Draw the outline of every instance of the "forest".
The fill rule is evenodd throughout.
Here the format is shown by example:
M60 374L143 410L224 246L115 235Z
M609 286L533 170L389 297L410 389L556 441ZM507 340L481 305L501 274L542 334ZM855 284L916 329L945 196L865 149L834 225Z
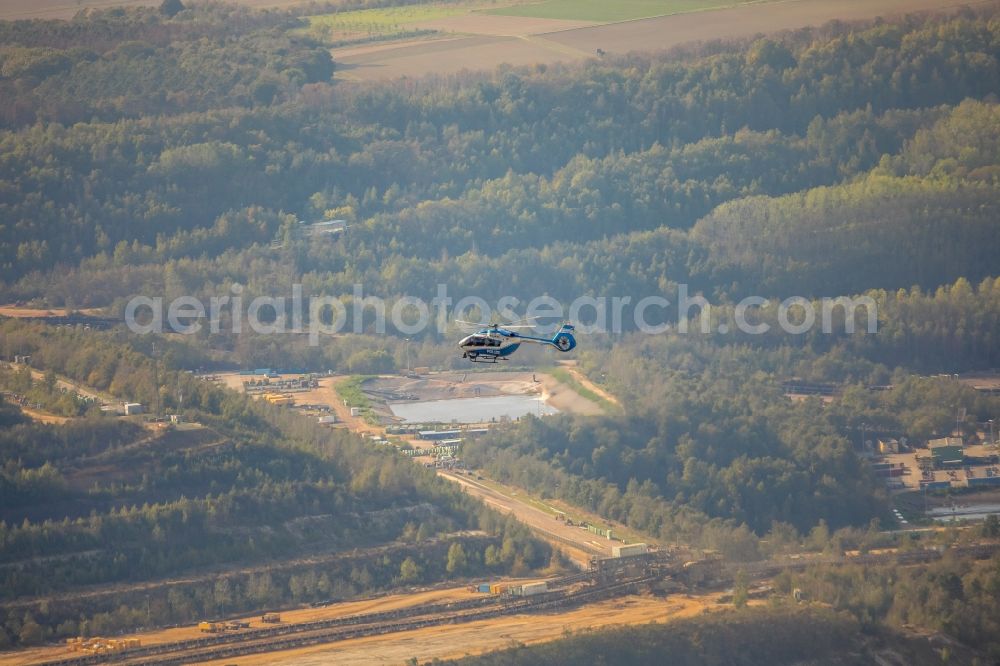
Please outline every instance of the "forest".
M205 616L282 604L341 599L390 587L491 573L521 573L559 563L548 545L531 537L525 527L478 504L427 470L383 449L371 448L349 432L325 430L315 423L171 369L132 348L115 334L99 335L4 323L4 342L30 336L37 361L50 370L118 396L144 395L158 387L165 405L199 427L177 425L158 430L101 416L98 409L59 426L27 420L16 406L0 401L0 590L0 645L34 644L47 639L110 633L146 624L187 623ZM64 394L21 373L0 369L0 385L17 395ZM207 592L204 585L170 586L156 584L182 572L191 575L217 567L233 570L232 576L215 577ZM345 557L308 566L302 556L356 551L377 551L378 557ZM117 591L98 601L73 596L95 586ZM152 582L145 594L130 595L129 583ZM256 573L253 564L269 563ZM482 536L459 536L473 530Z
M665 654L675 664L795 664L810 663L864 665L895 658L911 664L961 663L986 664L1000 653L1000 643L996 640L997 614L996 592L1000 571L997 558L972 564L946 561L904 573L893 567L817 569L801 576L781 578L777 594L764 604L737 609L719 608L695 617L635 627L569 633L559 640L538 645L519 645L480 656L444 662L469 666L597 663L604 664L661 664ZM928 640L928 636L906 632L914 625L946 630L964 643ZM792 589L809 598L806 602L792 602ZM968 650L968 645L978 646L982 651Z
M884 527L897 527L885 486L861 459L862 430L920 441L957 431L976 438L977 424L1000 419L1000 397L975 391L952 376L1000 367L1000 5L591 60L357 85L336 77L337 63L304 20L331 7L259 10L223 3L190 3L178 12L154 7L81 11L70 21L0 22L0 302L69 312L95 307L119 318L134 295L207 299L242 288L244 298L288 295L301 284L305 299L332 296L352 306L354 285L392 304L407 296L430 299L445 284L455 300L673 296L681 285L712 305L706 330L693 323L702 313L682 313L676 302L660 313L664 322L691 315L690 333L645 334L627 320L621 332L583 334L575 357L581 371L622 405L605 405L604 414L526 418L463 447L462 457L494 479L586 509L663 542L716 551L732 560L755 561L788 550L844 551L886 541ZM0 366L0 648L496 573L521 575L561 567L560 556L523 526L478 504L425 469L344 432L333 432L194 377L195 369L276 368L379 374L419 366L460 367L451 327L413 335L391 330L330 337L314 346L301 336L222 332L133 336L120 327L105 332L0 319L0 357L31 356L36 373ZM874 634L902 650L893 631L908 623L982 645L995 632L996 563L943 563L922 568L904 581L893 569L812 570L780 581L781 594L806 589L816 603L805 611L776 606L692 619L665 633L659 626L572 638L481 658L488 663L640 662L667 649L683 663L739 663L726 646L741 646L748 658L792 664ZM864 297L876 305L875 334L864 331L865 313L837 313L833 332L783 333L777 303L798 295L817 306L824 297ZM59 389L58 377L179 415L183 424L153 428L105 417L94 402ZM838 399L789 401L782 386L789 379L837 386ZM733 327L740 301L759 295L762 305L752 315L771 329L759 336ZM552 355L523 352L524 369L548 371ZM15 398L57 417L39 424L15 405ZM338 233L311 234L310 224L341 221ZM117 592L82 601L83 591L106 587ZM152 584L148 596L128 592L138 581ZM764 641L762 623L787 640ZM338 7L384 5L380 0L340 3ZM184 573L193 583L160 583Z
M236 280L255 293L268 293L300 279L310 293L344 294L356 281L384 297L431 294L438 281L492 299L491 269L514 275L514 296L546 291L561 299L600 290L647 295L681 281L721 301L751 292L774 297L795 290L808 297L857 293L869 289L934 288L962 277L974 283L993 275L996 161L997 21L987 8L950 18L922 17L862 27L830 26L724 48L708 46L666 56L634 55L618 60L413 81L404 86L346 87L330 79L335 63L318 61L317 47L286 27L288 16L213 6L176 15L93 12L58 30L43 23L5 43L2 85L31 90L65 108L44 86L68 90L61 77L74 76L103 107L82 111L87 119L11 118L0 136L0 280L7 299L42 299L52 306L107 306L139 291L209 290ZM204 98L137 109L112 86L139 91L153 65ZM346 219L350 230L337 241L300 238L297 222ZM148 53L131 47L135 21L150 33ZM94 32L102 35L86 58L74 40ZM810 227L833 210L837 220L819 238ZM836 263L821 255L820 238L839 243ZM137 105L154 104L154 96L140 92ZM55 50L63 65L44 66Z

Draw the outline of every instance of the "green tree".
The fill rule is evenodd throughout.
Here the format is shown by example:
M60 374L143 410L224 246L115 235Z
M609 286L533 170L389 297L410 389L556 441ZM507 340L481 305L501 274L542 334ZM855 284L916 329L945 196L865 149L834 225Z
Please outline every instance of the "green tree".
M411 583L419 580L422 572L420 567L412 557L408 557L400 564L400 580L405 583Z
M748 581L746 573L741 569L737 574L734 586L733 598L732 602L735 608L742 608L746 607L748 600Z
M185 7L181 0L163 0L159 7L160 13L170 18L172 18L185 9Z
M450 574L461 574L465 572L468 566L468 561L466 553L463 547L460 543L456 542L449 547L447 558L446 571Z

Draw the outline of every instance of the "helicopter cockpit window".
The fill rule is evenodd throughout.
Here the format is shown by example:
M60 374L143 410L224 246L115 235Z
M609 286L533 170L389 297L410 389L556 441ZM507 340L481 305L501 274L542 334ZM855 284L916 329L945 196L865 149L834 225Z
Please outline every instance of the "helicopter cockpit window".
M496 347L500 346L500 342L502 342L497 338L492 338L492 337L488 339L488 346L495 347Z

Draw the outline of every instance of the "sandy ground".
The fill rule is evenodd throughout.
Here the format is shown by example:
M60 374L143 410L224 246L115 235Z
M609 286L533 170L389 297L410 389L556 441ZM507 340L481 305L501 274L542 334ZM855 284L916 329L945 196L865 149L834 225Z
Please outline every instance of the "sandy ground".
M817 26L832 20L854 21L905 13L986 4L985 2L958 2L954 0L807 0L783 0L776 2L632 21L550 35L550 39L578 48L590 50L600 48L612 53L626 53L630 51L664 49L690 42L745 37L810 26Z
M388 377L371 382L365 386L378 390L417 395L423 400L434 400L509 395L541 395L546 403L560 411L588 415L601 413L600 406L578 394L548 374L524 372L444 372L428 374L417 379L402 377Z
M577 631L623 625L665 621L697 615L705 611L724 607L715 604L715 595L705 598L689 598L685 595L674 595L663 598L641 595L605 601L563 613L517 615L459 625L445 625L396 634L344 641L334 644L244 657L239 660L240 666L255 666L269 664L294 664L299 666L346 665L402 664L415 656L421 661L459 657L468 654L477 654L506 647L513 641L529 644L549 641L562 637L567 630ZM234 662L228 659L210 663L217 666Z
M584 529L573 526L568 526L555 518L553 513L544 510L515 495L518 491L507 488L500 490L498 484L487 485L468 475L463 475L440 469L439 476L459 484L466 493L476 497L489 506L504 514L512 513L522 522L528 525L539 536L561 550L582 568L586 568L592 556L611 557L611 547L619 543L602 538ZM604 519L601 524L608 523Z
M464 586L406 594L396 594L365 600L337 604L322 608L307 608L281 612L282 622L288 624L335 618L358 614L385 611L419 605L466 599L472 595ZM0 666L19 664L33 664L43 661L64 658L72 653L63 646L52 646L0 653ZM129 635L141 639L142 645L154 645L174 641L198 638L203 635L195 625L180 627ZM259 614L234 619L250 620L252 629L262 627Z
M466 15L448 17L416 24L416 28L438 30L444 32L515 37L555 32L593 26L599 24L589 21L551 19L471 13Z
M491 70L504 63L517 66L579 60L594 56L597 49L620 54L636 51L661 50L688 43L720 39L740 38L823 24L832 20L861 20L910 12L947 9L984 4L992 0L973 0L966 2L947 0L785 0L774 2L557 31L540 34L526 32L513 36L481 35L460 39L435 40L397 45L363 53L332 51L338 66L338 76L358 80L385 80L429 74L454 75L466 70ZM487 20L500 17L475 17L484 22L477 30L485 33ZM506 34L514 27L511 23L507 28L497 28L496 33Z
M586 54L569 47L536 37L506 37L481 35L456 39L432 40L356 55L345 56L336 49L331 52L337 65L337 77L358 80L390 80L405 77L418 77L428 74L451 75L467 70L472 71L492 69L504 63L516 66L524 66L583 58Z
M543 395L546 403L563 412L574 413L584 415L598 415L603 413L601 406L582 396L570 388L562 384L549 375L542 375Z
M568 371L579 384L596 394L611 404L622 407L617 397L597 385L587 378L577 367L578 363L575 359L574 360L560 361L558 364Z
M0 316L16 318L41 317L61 317L66 315L66 311L60 308L50 309L27 308L11 304L0 306ZM81 314L91 316L101 316L105 314L101 308L78 308L73 311ZM4 3L0 3L0 18L3 18L3 9Z
M580 395L551 376L543 373L517 372L443 372L424 375L417 378L398 376L383 376L365 383L366 389L404 394L416 394L421 401L508 395L523 395L540 394L546 403L562 412L590 415L602 413L601 407ZM345 377L336 376L318 379L320 388L290 393L298 404L315 404L328 406L336 413L341 422L358 431L382 434L381 429L368 425L361 419L351 417L334 390L334 385ZM253 378L239 373L221 373L216 376L224 386L242 392L245 382ZM612 401L616 399L595 386L573 368L569 368L579 382ZM294 379L300 375L282 375L283 379Z
M21 407L21 412L33 420L40 423L57 425L65 423L70 420L70 418L49 413L44 411L32 409L25 407Z
M345 641L333 644L241 657L237 662L242 666L273 664L401 664L414 655L422 660L476 654L505 647L513 640L528 644L557 639L567 630L578 631L612 626L668 621L726 607L718 604L718 593L701 597L671 595L663 598L646 595L631 596L597 603L562 613L522 614L458 625L445 625L407 632ZM470 593L463 587L407 594L398 594L369 600L339 604L325 608L285 611L281 613L283 623L297 623L469 598ZM63 646L48 646L0 653L0 666L29 665L74 655ZM134 635L145 645L197 638L202 635L194 625ZM255 627L262 626L258 615L245 617ZM235 663L230 658L210 664Z
M423 375L418 378L387 376L365 383L365 389L418 395L421 400L435 400L493 396L535 394L540 391L540 385L533 381L532 373L522 372L441 372Z
M1000 390L1000 373L990 372L985 373L969 373L959 376L958 381L977 389L985 389Z

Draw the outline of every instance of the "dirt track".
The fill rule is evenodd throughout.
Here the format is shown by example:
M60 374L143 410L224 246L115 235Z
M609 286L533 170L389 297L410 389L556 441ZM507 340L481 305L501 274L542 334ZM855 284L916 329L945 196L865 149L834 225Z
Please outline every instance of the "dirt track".
M684 44L710 40L739 38L823 24L832 20L864 20L904 13L947 9L986 4L992 0L852 0L782 0L775 2L587 27L539 34L527 30L515 36L508 35L512 28L498 29L491 35L480 25L475 36L405 43L396 46L380 45L378 50L332 52L339 66L338 77L354 80L386 80L430 74L453 75L463 71L490 70L504 63L516 66L582 60L594 56L598 47L608 53L663 50ZM477 17L483 22L489 17Z
M480 499L486 505L504 514L513 514L522 522L529 526L538 535L562 550L582 568L586 568L592 556L606 557L610 556L611 541L602 540L594 534L576 527L570 527L556 520L552 515L517 498L509 496L471 478L441 470L438 475L460 485L465 492Z
M307 608L281 612L283 623L298 623L392 610L419 605L439 603L469 598L470 593L463 587L459 587L407 594L393 594L366 600L346 602L322 608ZM64 647L45 647L0 653L0 666L19 664L28 664L64 658L71 653ZM195 624L185 626L134 634L145 646L199 638L203 636ZM253 627L261 628L260 614L239 618L250 621Z
M529 644L547 641L561 637L566 630L579 631L619 625L644 624L655 621L661 622L696 615L708 610L724 608L714 603L716 597L690 598L683 595L674 595L662 599L649 596L632 596L593 604L566 612L507 616L490 620L450 626L439 626L391 635L350 640L328 645L281 652L247 656L240 659L241 666L261 666L265 664L294 664L301 666L351 665L400 664L415 656L422 662L436 658L448 658L480 653L505 647L513 641ZM231 659L209 663L217 665L232 663Z

